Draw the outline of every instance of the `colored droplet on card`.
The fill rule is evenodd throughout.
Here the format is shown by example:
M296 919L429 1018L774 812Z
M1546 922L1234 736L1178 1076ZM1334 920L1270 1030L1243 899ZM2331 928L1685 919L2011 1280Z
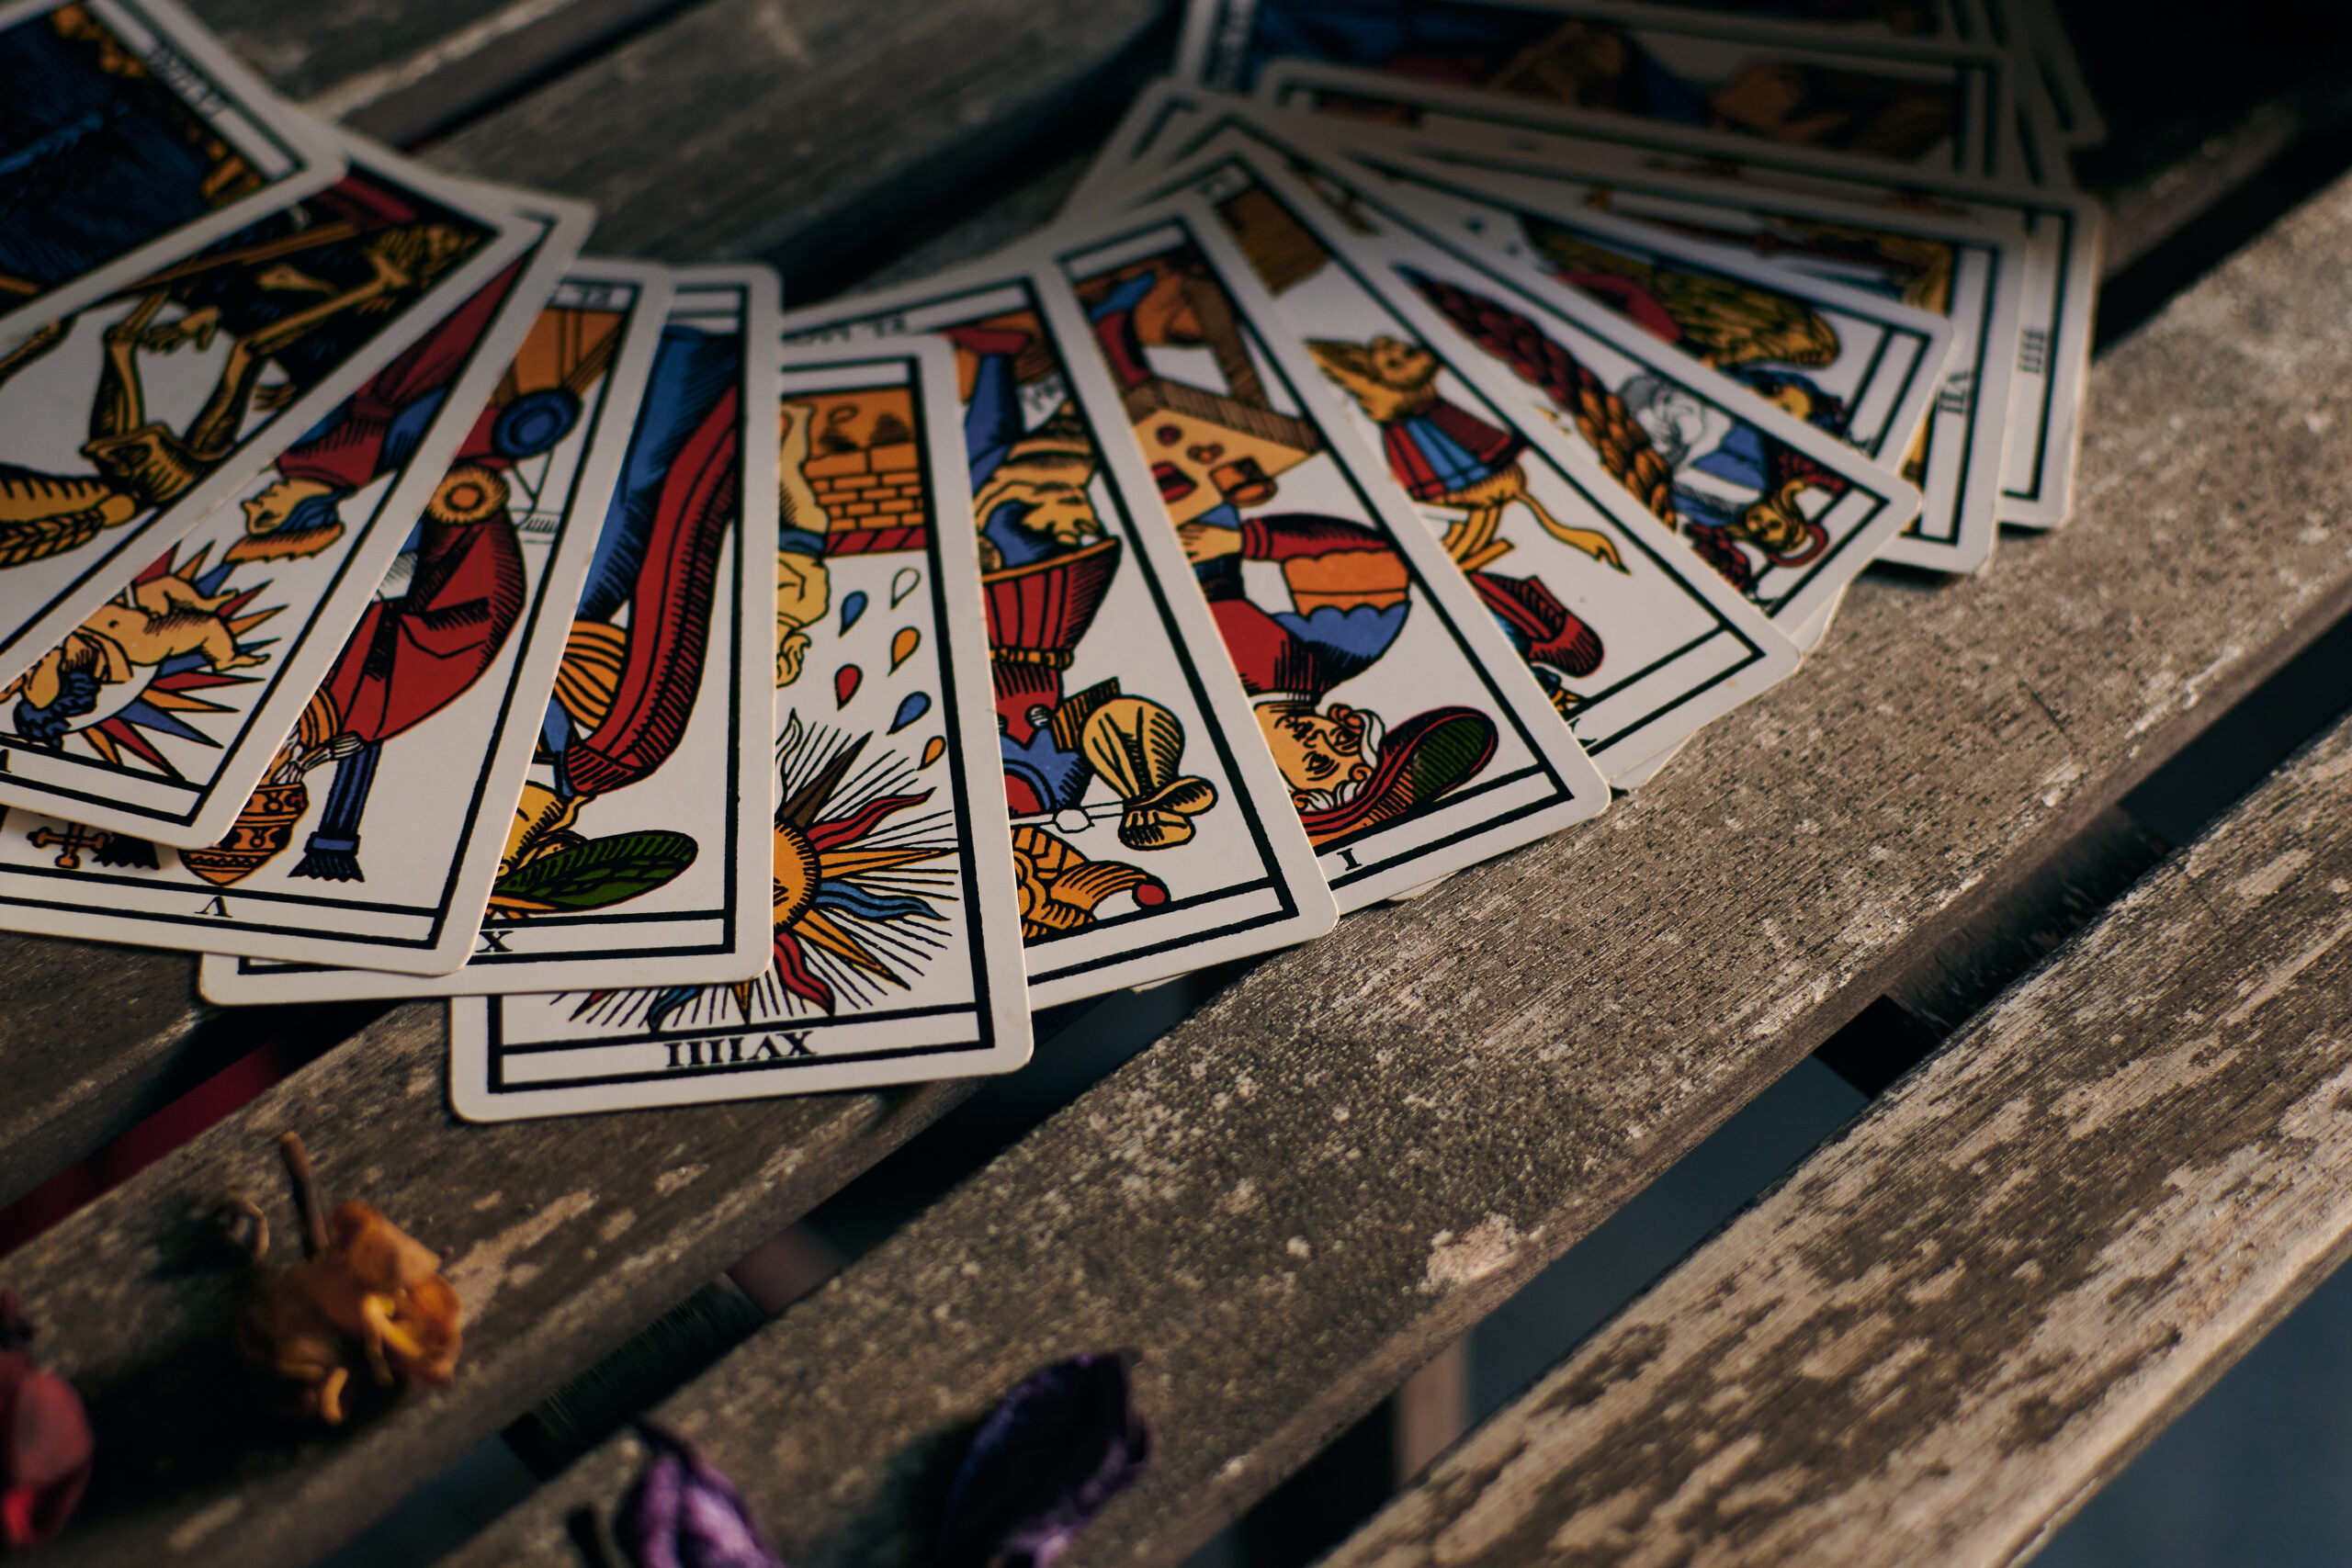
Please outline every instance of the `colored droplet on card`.
M862 682L862 671L858 666L853 664L841 667L837 671L834 681L837 697L837 707L844 707L856 693Z
M863 591L854 591L843 597L841 608L840 631L844 634L854 626L863 614L868 603L868 596Z
M919 631L914 627L902 627L895 634L891 647L891 669L894 673L916 649L922 641Z
M944 743L943 737L934 737L926 743L920 766L925 768L933 764L944 754Z
M894 575L891 585L889 604L893 609L920 584L921 578L920 571L911 566L899 569Z
M909 694L899 705L888 733L895 734L922 717L932 707L931 699L926 693L917 692Z

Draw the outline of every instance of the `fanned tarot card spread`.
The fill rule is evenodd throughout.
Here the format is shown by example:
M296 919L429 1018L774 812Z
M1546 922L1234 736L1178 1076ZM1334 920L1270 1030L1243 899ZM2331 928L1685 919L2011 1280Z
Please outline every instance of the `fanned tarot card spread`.
M952 352L931 339L901 340L788 354L784 373L777 563L772 964L756 982L459 999L452 1003L452 1087L460 1115L488 1120L827 1090L1010 1071L1028 1059L1030 1038L1018 903L996 739L991 678Z
M1389 204L1389 190L1306 143L1236 130L1221 134L1167 177L1206 182L1229 226L1244 233L1253 219L1272 228L1260 268L1277 269L1284 244L1308 243L1338 265L1316 271L1317 289L1285 296L1293 319L1319 305L1336 332L1400 313L1449 360L1484 356L1518 383L1518 425L1540 422L1574 434L1635 501L1663 520L1789 637L1807 628L1918 511L1918 492L1826 433L1570 288L1507 276L1459 235ZM1400 483L1427 502L1447 488L1435 478L1461 461L1437 434L1413 425L1418 389L1383 385L1372 361L1395 340L1377 332L1351 357L1335 349L1317 353L1326 371L1377 424ZM1467 469L1450 481L1457 491L1471 482Z
M345 148L334 131L277 98L173 0L33 0L0 6L0 344L102 297L266 214L329 186L345 172Z
M271 999L473 996L600 987L724 984L755 979L769 962L769 936L753 896L768 862L774 783L768 754L770 675L775 656L774 543L777 505L775 403L776 277L764 267L672 269L674 292L646 374L616 480L548 692L541 683L536 740L503 832L480 933L462 969L424 976L345 969L304 974L253 964L237 982Z
M371 377L583 209L576 204L429 175L402 160L354 143L349 171L337 182L0 349L0 681L21 677L108 600L367 384ZM11 772L53 746L61 721L86 716L76 697L44 716L23 711L11 694L0 731L0 761Z
M1096 426L1127 424L1131 439L1102 453L1130 494L1155 488L1297 812L1341 909L1358 908L1597 815L1608 804L1607 785L1565 725L1566 689L1532 679L1492 596L1524 585L1467 579L1347 418L1317 367L1344 344L1300 342L1206 205L1181 199L1052 242L1057 267L1072 292L1047 300L1049 310L1082 317L1097 353L1073 381Z
M1783 267L1739 250L1643 223L1546 192L1541 202L1513 203L1461 182L1430 162L1410 163L1411 143L1351 129L1328 143L1331 158L1368 172L1382 198L1496 260L1541 299L1570 288L1886 468L1898 468L1919 442L1943 378L1954 335L1950 320L1901 300Z
M1611 784L1624 770L1674 745L1796 669L1796 647L1721 573L1681 542L1595 458L1583 438L1529 412L1524 386L1515 372L1463 342L1425 300L1385 298L1367 284L1364 265L1328 242L1308 220L1322 199L1295 180L1263 178L1246 161L1225 158L1197 177L1224 229L1278 305L1283 341L1298 345L1341 395L1342 417L1428 527Z
M2014 177L2025 163L2017 140L2016 63L1989 47L1824 29L1677 6L1585 0L1189 0L1175 74L1180 81L1222 92L1249 93L1277 61L1317 62L1623 118L1702 129L1730 140L1795 147L1866 172L1893 166L1951 175Z
M1013 258L797 315L786 321L796 342L834 348L928 333L952 345L986 611L1000 768L1010 813L1031 1004L1045 1007L1309 940L1334 923L1337 908L1175 538L1153 492L1137 493L1104 453L1131 440L1123 422L1097 428L1073 397L1072 372L1097 352L1086 325L1043 313L1032 263Z
M517 216L540 232L539 242L426 331L187 536L163 552L0 694L0 806L66 818L90 829L187 850L211 846L228 833L376 592L419 517L447 505L441 492L467 488L450 460L482 444L481 410L544 299L575 255L590 224L586 209Z
M247 530L248 513L229 507L219 529L173 549L21 682L17 707L81 691L96 721L70 735L74 751L151 785L165 782L166 750L200 761L243 754L259 788L216 795L229 826L199 846L169 846L141 833L139 815L111 806L69 818L10 804L0 820L0 926L142 944L330 961L346 956L415 969L456 966L478 908L443 908L450 856L418 858L419 839L446 840L462 801L435 791L452 775L448 752L413 744L383 760L379 743L433 713L419 679L457 697L495 655L515 554L486 413L584 231L584 218L541 255L508 269L287 456L312 473L336 463L360 499L297 530ZM404 443L375 412L421 404L437 411ZM356 851L372 782L383 789L370 829L372 884ZM326 583L302 569L325 558Z
M1532 175L1539 153L1471 152L1489 140L1446 120L1447 137L1423 138L1374 120L1273 109L1264 104L1162 82L1140 96L1079 190L1094 206L1163 189L1169 168L1231 132L1324 147L1404 205L1444 203L1429 220L1500 260L1539 297L1562 283L1603 302L1667 342L1707 353L1724 373L1856 446L1924 491L1921 513L1880 558L1954 571L1989 558L2002 506L2000 454L2008 434L2012 362L1986 345L2012 339L2022 301L2027 246L1985 234L1984 224L1897 212L1871 215L1868 222L1816 216L1798 198L1785 216L1757 210L1751 195L1725 183L1635 168L1584 184L1555 168ZM1739 282L1829 290L1828 296L1794 295L1791 320L1809 312L1858 349L1885 344L1849 400L1826 367L1761 362L1725 349L1715 284L1671 285L1641 270L1639 243L1649 238L1748 265ZM1904 323L1925 320L1943 328L1941 370L1922 389L1905 367ZM1901 419L1877 417L1890 387L1904 412L1924 397L1918 430L1897 438ZM1865 300L1899 315L1882 324ZM1859 343L1845 328L1863 322Z
M1933 309L1942 300L1956 330L1947 382L1950 412L1984 412L1960 442L1945 440L1948 485L1936 480L1931 425L1928 507L1919 528L1893 548L1888 558L1954 570L1973 567L1928 558L1939 546L1961 560L1984 558L1966 543L1978 514L1977 467L1998 455L1989 503L1998 522L2042 528L2063 524L2070 506L2097 288L2100 216L2096 203L2070 192L1921 174L1876 183L1802 152L1573 110L1558 110L1363 72L1285 64L1267 73L1265 102L1350 118L1370 117L1415 132L1421 157L1552 183L1558 196L1768 254L1777 263L1868 288L1905 281L1901 297ZM2004 416L1997 432L1982 429L1996 411ZM1963 497L1946 513L1944 496Z
M220 887L235 924L304 925L310 963L215 951L199 971L205 995L230 1003L337 998L349 981L338 964L446 974L468 956L514 820L513 807L541 731L545 704L572 627L572 611L599 537L670 299L662 270L614 262L576 262L537 318L440 486L231 832L220 844L178 857Z

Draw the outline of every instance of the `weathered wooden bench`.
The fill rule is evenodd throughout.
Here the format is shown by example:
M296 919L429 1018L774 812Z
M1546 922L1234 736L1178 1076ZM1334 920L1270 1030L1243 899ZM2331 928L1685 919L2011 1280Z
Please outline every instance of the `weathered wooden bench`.
M1855 1125L1487 1426L1340 1551L1347 1562L1671 1561L1698 1540L1737 1562L2006 1562L2029 1548L2344 1255L2352 1228L2343 940L2352 930L2352 733L2332 733L2006 992L2041 947L2143 873L2150 853L2115 809L2123 795L2352 607L2352 185L2303 206L2109 351L2093 374L2078 516L2055 536L2011 536L1981 580L1866 579L1805 671L1703 735L1663 778L1600 819L1264 963L808 1299L763 1326L662 1406L739 1480L795 1563L893 1558L911 1548L910 1491L929 1450L1036 1364L1076 1350L1130 1346L1160 1448L1144 1479L1079 1544L1082 1562L1174 1562L1241 1512L1758 1093L1883 998L1951 1039ZM957 1102L964 1086L475 1128L446 1110L438 1007L222 1015L196 1003L186 956L0 938L0 1202L25 1193L216 1065L267 1039L357 1030L287 1080L1 1261L107 1434L101 1485L47 1562L301 1564L333 1549ZM680 261L764 255L796 298L969 254L1043 218L1168 32L1150 0L527 0L490 15L456 3L288 8L280 0L199 0L198 8L288 91L469 172L595 198L601 250ZM439 1249L469 1309L459 1378L349 1432L300 1441L256 1434L220 1381L235 1280L198 1258L204 1211L230 1190L286 1208L272 1142L301 1129L331 1192L366 1195ZM2324 92L2222 105L2185 151L2103 164L2126 283L2143 289L2258 171L2334 129ZM620 1437L571 1465L458 1554L469 1564L576 1562L566 1515L616 1497L640 1456Z

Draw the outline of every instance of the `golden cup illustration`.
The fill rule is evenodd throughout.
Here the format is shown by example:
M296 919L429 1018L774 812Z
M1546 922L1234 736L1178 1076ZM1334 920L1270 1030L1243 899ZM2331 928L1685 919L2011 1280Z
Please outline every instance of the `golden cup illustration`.
M215 844L204 849L180 851L181 861L194 874L216 886L229 886L250 875L288 847L295 827L309 808L307 784L299 778L288 783L265 783L254 791L230 830Z

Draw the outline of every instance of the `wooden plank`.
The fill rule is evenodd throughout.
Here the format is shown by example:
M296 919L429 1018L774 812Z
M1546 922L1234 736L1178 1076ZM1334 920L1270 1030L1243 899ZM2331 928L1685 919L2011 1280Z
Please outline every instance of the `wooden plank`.
M592 198L600 205L597 249L670 262L757 256L785 272L787 301L837 287L1007 184L1003 166L1042 131L1091 105L1106 121L1143 69L1134 51L1152 38L1166 8L1157 0L813 0L785 6L769 0L712 0L453 136L431 152L436 165ZM1065 150L1036 151L1039 164Z
M192 8L277 89L314 112L398 145L432 134L489 106L564 62L678 8L686 0L514 0L486 8L475 0L350 0L333 6L288 4L287 0L195 0Z
M2338 500L2352 484L2352 447L2331 431L2352 413L2352 282L2334 262L2352 242L2352 187L2337 186L2230 262L2114 352L2093 376L2080 517L2052 536L2009 539L1984 579L1943 585L1863 582L1808 670L1705 733L1659 783L1593 824L1460 876L1412 904L1363 912L1323 942L1274 958L662 1407L741 1483L791 1562L910 1552L907 1485L927 1447L1037 1364L1082 1348L1138 1348L1140 1399L1162 1435L1150 1472L1075 1547L1072 1564L1170 1563L1182 1558L1805 1053L2056 852L2192 730L2352 603ZM567 1562L566 1510L615 1498L639 1462L626 1439L594 1452L452 1560L466 1564Z
M8 934L0 937L0 992L10 1003L0 1014L0 1065L9 1089L0 1100L0 1206L13 1201L83 1153L126 1129L148 1108L148 1089L163 1076L200 1021L203 1007L194 994L195 959L186 954L102 948L96 945Z
M1956 1037L1946 1051L1492 1419L1325 1562L1328 1568L1518 1565L1541 1555L1581 1563L1653 1562L1995 1565L2014 1562L2039 1542L2352 1251L2352 723L2308 751Z
M6 1275L40 1320L42 1354L85 1393L107 1458L74 1528L43 1553L57 1564L169 1561L252 1567L311 1562L661 1311L673 1304L961 1098L968 1085L481 1127L458 1123L446 1111L443 1008L415 1003L392 1012L340 1049L10 1257ZM264 1203L286 1261L299 1234L273 1142L287 1128L305 1132L326 1194L368 1199L438 1251L467 1304L465 1355L457 1381L345 1432L295 1439L257 1419L263 1402L240 1379L224 1340L240 1289L235 1272L207 1264L202 1217L224 1193L242 1192Z

